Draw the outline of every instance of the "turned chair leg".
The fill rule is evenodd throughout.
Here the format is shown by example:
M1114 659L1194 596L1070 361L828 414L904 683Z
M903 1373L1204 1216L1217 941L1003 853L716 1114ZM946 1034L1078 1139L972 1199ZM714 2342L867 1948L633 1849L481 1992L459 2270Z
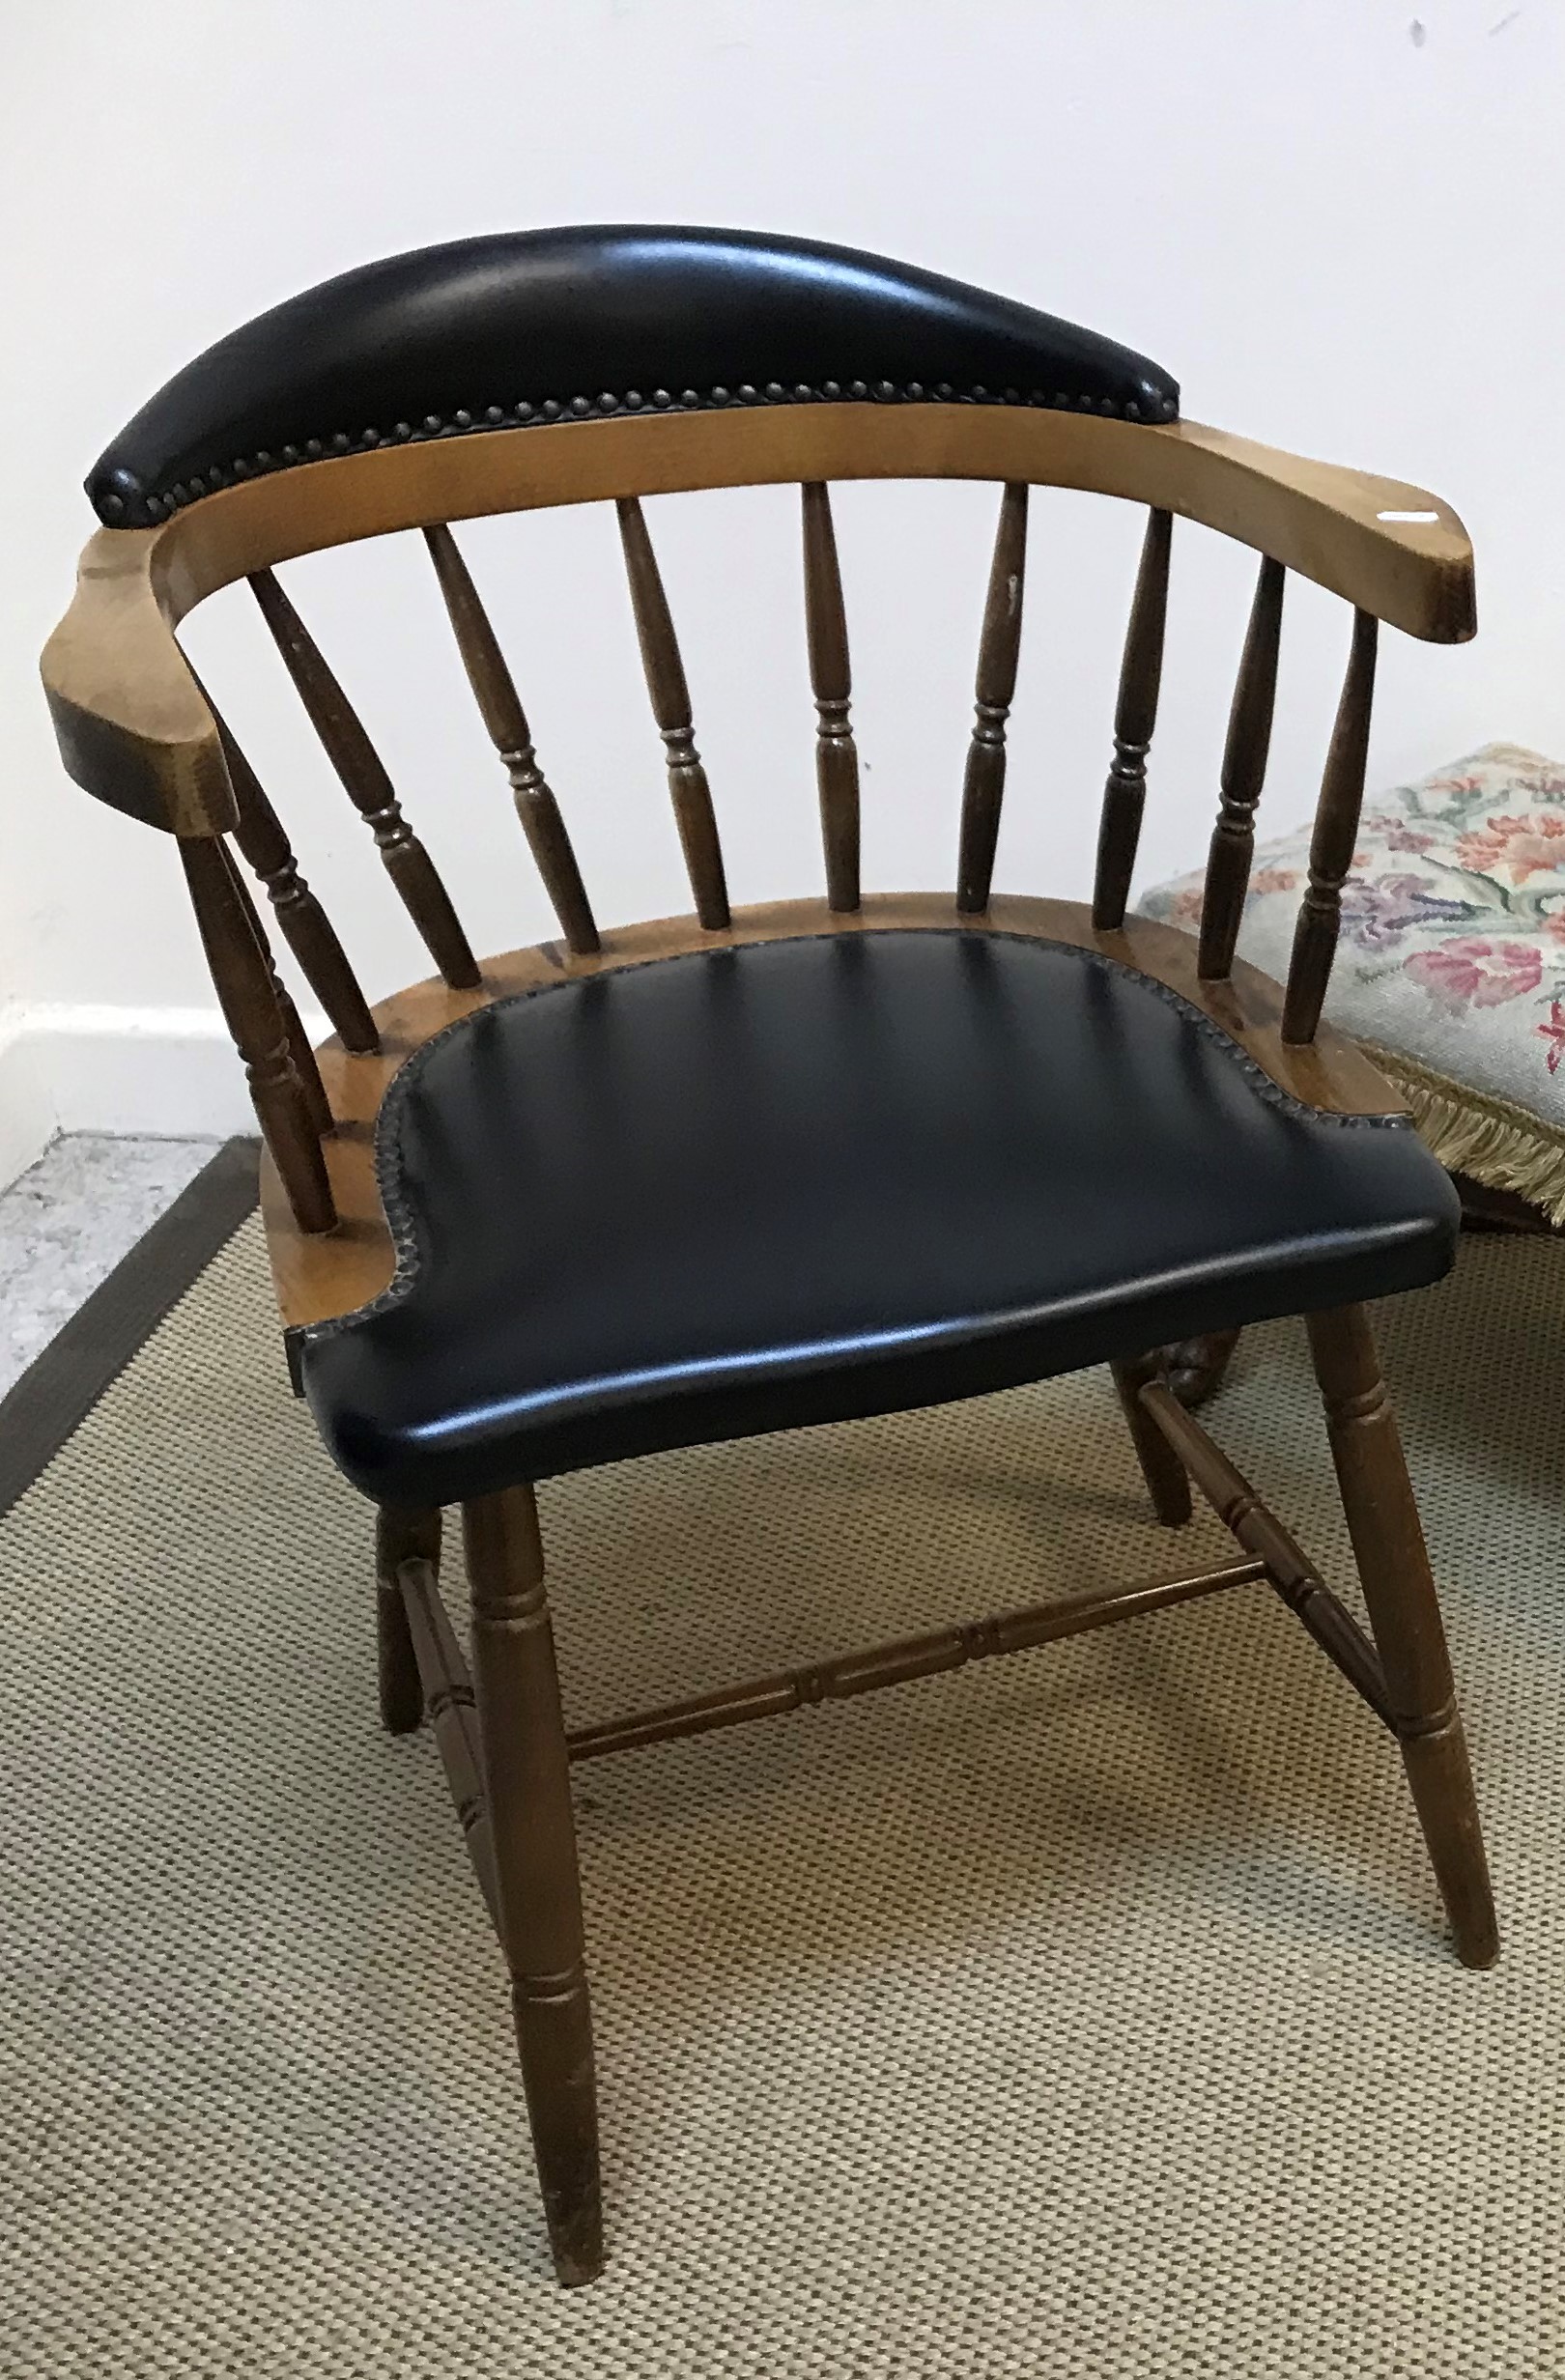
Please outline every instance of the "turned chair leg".
M603 2261L594 2067L568 1754L545 1588L542 1548L532 1489L521 1487L465 1504L464 1524L471 1600L473 1678L495 1862L499 1934L510 1972L514 2020L540 2183L557 2279L569 2285L594 2279Z
M380 1709L384 1724L392 1735L416 1731L424 1714L424 1700L398 1575L398 1566L409 1559L423 1559L439 1570L442 1519L439 1509L380 1508L376 1527L378 1665Z
M1466 1967L1487 1968L1498 1957L1498 1938L1479 1818L1443 1629L1417 1509L1367 1314L1356 1305L1307 1318L1312 1352L1325 1408L1334 1460L1361 1583L1387 1684L1406 1772L1460 1956Z
M1190 1520L1193 1500L1188 1476L1173 1447L1140 1402L1140 1389L1148 1382L1165 1376L1165 1358L1161 1349L1137 1358L1120 1359L1110 1367L1141 1469L1158 1520L1175 1527Z
M1184 1340L1165 1349L1168 1385L1183 1406L1193 1410L1209 1400L1221 1386L1241 1333L1237 1328Z

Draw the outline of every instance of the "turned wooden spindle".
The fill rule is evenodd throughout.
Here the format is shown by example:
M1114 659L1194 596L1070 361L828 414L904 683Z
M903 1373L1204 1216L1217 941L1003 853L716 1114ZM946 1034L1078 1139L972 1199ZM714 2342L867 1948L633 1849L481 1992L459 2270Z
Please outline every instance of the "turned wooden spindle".
M1388 1725L1394 1725L1385 1676L1377 1650L1339 1600L1332 1594L1288 1530L1193 1416L1182 1407L1163 1380L1154 1379L1142 1385L1139 1396L1144 1412L1153 1421L1216 1515L1242 1548L1264 1562L1269 1584L1374 1713Z
M431 1560L410 1557L398 1566L397 1586L418 1687L420 1711L429 1716L438 1751L478 1884L494 1924L500 1929L492 1830L482 1779L482 1755L473 1687L439 1589L438 1573Z
M299 1229L308 1233L333 1229L336 1214L318 1132L290 1052L287 1028L275 995L273 974L258 944L241 879L219 837L180 837L179 848L206 957L227 1027L244 1063L257 1117Z
M860 907L860 803L858 755L850 722L851 680L844 606L829 493L825 483L813 482L802 487L807 634L811 678L817 715L816 768L830 909L837 912L854 912Z
M526 714L493 628L450 529L442 524L426 528L424 534L464 666L487 732L507 772L517 814L567 946L575 954L589 955L600 949L600 939L572 845L555 797L539 765Z
M269 975L272 994L282 1019L289 1057L299 1080L312 1122L320 1135L329 1134L334 1128L334 1119L315 1054L305 1033L296 1004L278 973L269 937L252 893L225 847L236 893L243 907L258 949Z
M1111 1364L1111 1372L1142 1473L1158 1520L1168 1526L1180 1526L1191 1519L1192 1503L1188 1474L1162 1432L1140 1402L1140 1389L1150 1381L1168 1379L1167 1352L1159 1348L1137 1358L1118 1359Z
M643 668L654 717L665 745L668 779L689 880L700 923L712 931L728 928L730 914L722 852L707 778L694 741L692 709L685 673L662 580L639 499L618 498L616 512Z
M1310 852L1308 886L1298 915L1286 991L1282 1034L1285 1043L1311 1041L1321 1016L1332 966L1340 923L1341 891L1352 866L1363 796L1377 652L1378 621L1372 613L1355 610L1351 650L1318 804Z
M260 609L333 770L372 833L388 874L443 979L453 988L475 988L480 980L478 967L443 885L425 849L404 816L386 770L346 694L270 569L253 573L249 581Z
M1204 979L1226 978L1231 973L1247 892L1255 840L1255 814L1265 781L1272 724L1286 574L1281 563L1265 556L1261 564L1232 705L1221 771L1219 815L1212 834L1205 881L1197 973Z
M1114 751L1102 804L1093 905L1093 923L1099 932L1123 927L1138 845L1147 785L1147 756L1155 726L1164 640L1172 524L1170 513L1153 509L1149 515L1123 657L1115 719Z
M356 1054L373 1054L380 1048L380 1033L329 919L301 873L283 826L252 766L198 678L197 682L218 732L238 811L233 836L242 854L264 887L281 930L305 978L347 1050Z
M1015 690L1022 620L1029 493L1027 483L1010 483L1004 489L990 570L975 683L975 720L965 770L957 878L956 908L965 913L980 913L988 907L1006 775L1006 725Z
M439 1574L443 1516L439 1509L382 1507L377 1512L376 1541L377 1629L379 1701L383 1722L392 1735L415 1732L423 1717L425 1701L406 1610L399 1572L404 1562L414 1560L425 1563Z
M514 2023L555 2272L568 2284L591 2279L603 2256L593 2052L569 1769L533 1490L520 1486L465 1504L464 1529L471 1601L471 1655L485 1794L493 1847L498 1930L510 1971Z
M1262 1579L1266 1565L1254 1558L1172 1578L1100 1588L867 1648L575 1731L567 1738L572 1761L585 1761L665 1741L682 1739L826 1702L846 1699L1040 1646Z
M1407 1776L1462 1963L1472 1968L1490 1967L1499 1955L1498 1936L1477 1804L1443 1628L1416 1503L1368 1316L1361 1306L1312 1314L1306 1321L1342 1498Z

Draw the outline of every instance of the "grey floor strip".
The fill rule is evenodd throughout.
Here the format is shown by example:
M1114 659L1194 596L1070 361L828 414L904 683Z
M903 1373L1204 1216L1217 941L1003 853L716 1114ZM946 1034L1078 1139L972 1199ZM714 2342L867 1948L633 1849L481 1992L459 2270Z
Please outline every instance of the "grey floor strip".
M0 1402L0 1515L9 1509L56 1455L106 1389L257 1204L258 1142L238 1137L224 1145L56 1335Z

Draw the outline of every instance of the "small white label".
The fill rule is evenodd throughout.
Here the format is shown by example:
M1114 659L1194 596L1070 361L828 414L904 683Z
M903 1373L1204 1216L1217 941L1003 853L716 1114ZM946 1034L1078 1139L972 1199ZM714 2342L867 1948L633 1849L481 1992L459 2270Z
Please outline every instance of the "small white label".
M1395 524L1437 524L1440 515L1435 510L1407 510L1389 509L1378 512L1377 519L1381 522Z

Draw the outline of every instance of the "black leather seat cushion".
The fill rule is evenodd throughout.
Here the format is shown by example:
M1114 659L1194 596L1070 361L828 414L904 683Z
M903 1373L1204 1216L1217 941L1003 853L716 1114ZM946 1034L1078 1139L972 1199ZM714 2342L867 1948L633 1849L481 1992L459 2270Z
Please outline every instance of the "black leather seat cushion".
M1452 1261L1459 1209L1445 1176L1404 1121L1329 1119L1290 1100L1187 1004L1096 954L1002 934L906 929L726 948L562 983L484 1009L428 1045L396 1079L382 1116L381 1175L403 1260L393 1289L361 1315L303 1334L300 1378L331 1453L351 1480L378 1500L430 1506L655 1449L934 1402L1043 1376L1206 1330L1404 1289L1437 1278Z

